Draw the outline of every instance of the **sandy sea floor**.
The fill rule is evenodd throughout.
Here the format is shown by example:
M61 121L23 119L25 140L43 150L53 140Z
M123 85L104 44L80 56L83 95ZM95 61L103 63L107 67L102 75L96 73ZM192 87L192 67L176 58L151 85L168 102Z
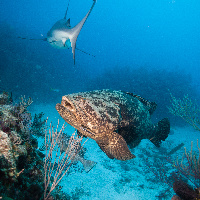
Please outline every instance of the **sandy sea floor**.
M72 166L70 174L64 177L60 185L62 186L62 190L71 196L75 199L88 200L88 199L95 200L107 200L111 199L120 200L152 200L163 199L170 200L174 193L172 187L169 187L164 181L159 179L154 173L160 172L165 174L167 176L174 170L175 170L171 163L169 163L166 157L169 151L181 143L184 143L184 147L186 147L189 151L191 147L191 141L194 141L194 150L196 147L196 141L199 136L199 132L194 130L193 127L171 127L171 133L165 142L163 142L160 148L156 148L149 140L143 140L135 149L131 149L136 158L128 161L122 161L109 159L104 152L103 153L94 140L90 139L86 142L84 146L87 150L84 158L90 160L97 162L96 166L92 170L87 173L85 172L81 163ZM48 123L52 122L56 127L59 118L61 126L64 122L57 112L54 105L35 105L31 109L32 114L41 112L45 113L44 118L48 117ZM184 151L183 147L173 154L171 159L175 159L178 155L181 158ZM74 132L74 128L68 125L66 129L67 134L71 135ZM160 162L163 166L160 168L147 167L147 158L150 166L159 166Z

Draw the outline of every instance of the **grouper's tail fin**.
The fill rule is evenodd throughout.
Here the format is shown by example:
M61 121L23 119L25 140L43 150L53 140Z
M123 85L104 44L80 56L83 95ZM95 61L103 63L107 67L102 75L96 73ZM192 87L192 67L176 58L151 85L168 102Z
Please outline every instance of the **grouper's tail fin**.
M161 141L166 141L164 140L168 137L170 130L170 123L168 118L165 118L161 120L156 124L155 130L155 134L154 137L150 139L153 144L157 147L159 147L161 143Z

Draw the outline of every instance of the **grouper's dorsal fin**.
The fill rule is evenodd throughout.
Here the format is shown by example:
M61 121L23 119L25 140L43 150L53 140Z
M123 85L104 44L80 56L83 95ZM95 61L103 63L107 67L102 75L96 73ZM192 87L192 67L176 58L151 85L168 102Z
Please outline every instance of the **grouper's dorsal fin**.
M129 92L125 92L125 93L130 95L136 98L142 103L146 106L151 116L152 113L153 115L153 113L156 109L157 108L157 104L155 102L151 102L147 100L146 100L140 96Z
M69 39L70 39L72 50L74 62L75 65L75 57L76 41L78 36L86 20L90 14L96 2L96 0L92 0L94 1L90 9L86 15L75 27L70 30L70 35Z

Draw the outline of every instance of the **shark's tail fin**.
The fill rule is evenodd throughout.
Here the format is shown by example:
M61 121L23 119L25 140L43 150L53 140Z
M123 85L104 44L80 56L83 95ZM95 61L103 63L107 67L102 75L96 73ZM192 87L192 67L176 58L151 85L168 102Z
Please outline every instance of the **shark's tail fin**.
M96 0L94 0L94 1L90 9L86 15L75 27L70 30L71 31L70 38L69 37L71 44L73 56L74 62L75 65L75 55L76 41L79 34L86 20L90 14L96 2Z
M154 137L150 139L153 144L157 147L159 147L161 143L161 141L163 141L168 137L170 130L170 123L168 119L169 118L165 118L161 120L157 123L157 124L155 128L155 133Z

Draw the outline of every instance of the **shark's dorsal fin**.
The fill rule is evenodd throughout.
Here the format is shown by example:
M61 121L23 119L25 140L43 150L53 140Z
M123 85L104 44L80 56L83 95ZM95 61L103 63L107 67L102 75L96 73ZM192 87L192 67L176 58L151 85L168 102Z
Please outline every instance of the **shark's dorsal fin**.
M69 0L67 8L65 14L64 19L66 19L67 15L70 2L70 0Z
M86 20L90 14L96 2L96 0L92 0L94 1L90 9L86 15L75 27L71 29L71 33L72 33L69 39L70 39L72 50L74 62L75 65L75 55L76 41L79 34Z
M70 22L70 18L69 18L66 23L67 28L68 27L71 27Z

